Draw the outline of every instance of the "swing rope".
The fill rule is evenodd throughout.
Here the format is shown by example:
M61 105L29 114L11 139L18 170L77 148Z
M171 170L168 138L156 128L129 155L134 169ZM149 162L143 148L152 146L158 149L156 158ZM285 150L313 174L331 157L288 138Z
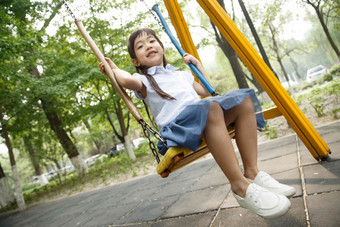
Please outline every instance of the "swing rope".
M126 105L130 112L137 121L141 126L143 130L144 135L145 135L149 142L149 146L158 164L160 161L159 155L154 142L152 141L151 136L152 135L160 141L167 147L166 141L162 138L160 134L155 130L143 119L135 105L133 103L131 99L126 92L118 83L115 78L114 74L112 70L109 66L101 52L95 43L86 31L80 19L77 19L75 15L71 9L68 5L65 0L63 0L64 5L71 16L74 20L80 32L87 43L97 58L99 62L103 62L104 66L109 78L117 91Z

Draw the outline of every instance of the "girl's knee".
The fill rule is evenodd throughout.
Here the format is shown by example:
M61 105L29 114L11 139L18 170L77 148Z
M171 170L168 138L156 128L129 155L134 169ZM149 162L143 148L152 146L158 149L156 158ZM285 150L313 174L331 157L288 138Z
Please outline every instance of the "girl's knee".
M214 102L211 102L209 108L208 122L209 121L218 121L220 119L224 120L223 115L224 117L223 112L223 111L221 107L218 103Z
M241 107L245 110L247 110L253 112L254 112L254 105L252 100L251 97L248 96L248 98L247 96L241 104Z
M211 102L209 108L210 108L209 111L209 116L210 114L214 115L222 112L223 114L223 111L221 107L218 103L214 102Z

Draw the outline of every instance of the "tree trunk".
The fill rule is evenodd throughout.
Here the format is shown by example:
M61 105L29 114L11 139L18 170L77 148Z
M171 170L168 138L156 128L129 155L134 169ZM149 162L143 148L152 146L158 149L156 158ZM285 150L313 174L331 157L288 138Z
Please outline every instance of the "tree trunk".
M73 156L75 157L70 158L71 162L75 168L76 171L78 175L82 175L88 172L88 167L84 161L79 155L77 156Z
M299 74L298 69L298 65L294 60L289 54L287 54L293 67L296 74L296 76L294 76L295 81L299 81L297 80L302 79L302 76Z
M96 148L98 152L99 154L101 150L101 145L99 141L97 141L97 140L93 135L91 127L87 119L83 119L83 122L88 131L93 142L96 147Z
M239 88L249 88L249 87L246 80L245 75L240 64L238 60L238 56L237 54L224 37L218 33L215 25L211 22L212 26L214 29L217 43L225 55L228 59L232 68L232 70L236 79Z
M107 110L105 112L107 116L107 118L115 134L118 138L124 145L125 149L128 154L130 158L134 160L136 158L132 148L132 146L127 135L127 127L125 127L124 117L123 114L121 106L119 102L115 104L116 115L117 115L121 130L122 134L123 135L119 135L119 134L114 126L114 125L111 119Z
M243 2L243 0L238 0L239 3L245 17L249 27L252 33L258 47L260 51L261 55L263 59L270 69L274 72L272 68L268 58L262 44L255 28L248 12Z
M57 114L54 110L51 103L48 99L44 98L40 98L41 103L45 114L49 122L52 129L55 133L60 143L70 159L72 163L73 163L77 173L80 174L86 174L88 171L88 169L84 161L79 157L79 153L76 147L64 129L63 130L62 124ZM72 160L77 160L75 165ZM83 164L79 164L82 160ZM77 168L79 167L80 169Z
M238 55L237 54L224 37L224 36L220 34L217 30L215 25L211 22L211 24L214 30L217 43L222 50L225 55L228 59L232 68L232 70L236 79L239 88L249 88L249 86L246 79L247 77L241 66ZM249 79L254 85L257 89L259 93L262 93L264 90L257 81L253 77L253 80ZM218 0L218 2L226 12L225 5L223 1L224 0Z
M277 45L276 34L277 34L275 29L271 22L268 22L269 27L272 37L273 49L276 55L276 58L280 66L283 73L284 77L286 80L288 84L290 89L291 89L291 87L287 73L283 65L282 58L280 55L279 48L278 43Z
M15 203L15 199L16 199L13 191L10 186L7 178L2 168L1 163L0 165L0 204L3 208L14 203Z
M8 124L4 123L3 114L0 105L0 120L2 128L2 136L5 140L6 145L8 150L13 177L15 188L15 195L17 204L20 211L21 211L27 208L26 207L20 183L19 176L17 171L15 159L11 142L9 136L8 132L7 125Z
M125 149L127 152L130 158L130 159L135 160L136 158L136 157L134 153L132 144L129 138L127 137L129 136L125 136L125 141L124 145Z
M46 97L40 97L42 108L49 122L52 129L55 133L60 143L70 159L72 160L72 158L79 156L79 153L76 147L62 126L62 123L57 114L53 106L51 101ZM38 79L42 78L41 77L37 67L36 67L29 69L30 74L34 76ZM76 166L75 166L77 173L86 174L89 170L84 168L78 170ZM86 166L85 162L83 165L76 165L79 166ZM87 171L83 173L80 171L83 171L85 170Z
M23 195L21 186L19 176L16 165L12 165L13 180L15 185L15 192L17 204L20 211L22 211L26 209L25 201Z
M331 36L327 26L324 20L323 14L320 8L319 4L317 5L314 4L309 1L306 2L311 5L314 9L315 10L321 25L327 38L338 58L339 60L340 58L340 52L337 46Z
M125 127L125 123L122 109L119 101L118 100L116 107L116 112L120 125L122 134L124 138L124 145L125 149L127 152L131 160L132 158L132 160L136 159L136 157L133 151L133 147L130 140L129 141L128 135L128 131L126 125Z
M49 183L48 179L47 178L44 174L40 174L42 175L38 175L39 182L41 186L43 186Z
M30 138L29 138L26 136L23 137L23 138L25 146L29 154L31 162L33 166L35 171L35 175L37 175L39 179L40 185L43 186L49 183L48 179L46 177L43 173L36 156L36 154L33 147L31 141L30 143Z

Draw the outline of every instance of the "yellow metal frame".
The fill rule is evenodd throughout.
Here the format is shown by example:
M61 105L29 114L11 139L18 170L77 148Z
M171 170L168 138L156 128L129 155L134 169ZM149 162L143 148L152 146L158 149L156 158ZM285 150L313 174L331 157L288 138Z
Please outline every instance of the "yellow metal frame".
M196 0L199 4L236 52L241 59L246 65L276 105L278 109L271 109L269 113L264 112L265 115L272 116L284 115L287 121L294 130L313 156L315 158L319 160L327 157L330 149L287 92L263 60L219 4L216 0ZM175 28L177 35L184 50L199 59L198 53L192 39L178 2L175 0L164 0L168 12L173 25Z

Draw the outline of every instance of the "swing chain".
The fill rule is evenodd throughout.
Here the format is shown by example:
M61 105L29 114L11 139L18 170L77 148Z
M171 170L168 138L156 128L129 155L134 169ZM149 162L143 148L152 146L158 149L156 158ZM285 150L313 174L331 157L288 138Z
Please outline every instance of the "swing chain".
M74 20L77 20L74 14L70 8L65 0L63 0L63 4L64 4L67 10L71 16Z
M153 154L156 159L157 163L161 162L160 161L160 160L156 147L155 143L151 140L150 135L151 132L155 137L156 138L160 141L167 147L166 141L162 138L160 134L150 126L147 122L142 119L139 122L141 125L143 129L144 134L148 140L149 142L149 146L152 151Z
M166 31L163 25L159 19L155 14L153 11L147 4L144 0L140 0L145 6L157 22L164 32L166 32Z

